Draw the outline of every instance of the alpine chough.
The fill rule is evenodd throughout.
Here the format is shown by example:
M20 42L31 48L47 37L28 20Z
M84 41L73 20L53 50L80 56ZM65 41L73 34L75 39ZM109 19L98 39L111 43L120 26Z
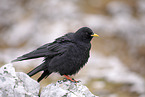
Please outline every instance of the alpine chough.
M98 36L98 35L93 33L93 32L90 28L86 27L83 27L74 33L69 33L64 35L64 36L57 38L54 42L46 44L40 47L33 51L23 55L12 61L13 62L20 61L37 58L44 57L44 59L43 63L28 73L28 74L30 77L41 71L43 71L42 75L39 77L37 81L40 82L44 77L47 78L50 74L54 72L58 72L59 74L64 76L68 79L72 81L76 81L69 77L69 75L71 75L76 74L85 64L88 61L91 44L90 42L94 36Z

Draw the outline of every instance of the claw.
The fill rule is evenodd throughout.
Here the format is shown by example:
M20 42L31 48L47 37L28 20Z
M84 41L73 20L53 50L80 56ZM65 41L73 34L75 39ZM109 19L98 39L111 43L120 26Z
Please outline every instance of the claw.
M73 78L68 77L70 76L64 75L66 78L68 80L75 83L78 83L80 81L77 81Z

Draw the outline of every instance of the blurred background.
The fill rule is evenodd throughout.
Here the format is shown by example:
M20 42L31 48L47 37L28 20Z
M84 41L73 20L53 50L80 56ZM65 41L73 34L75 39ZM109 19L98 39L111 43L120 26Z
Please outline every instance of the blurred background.
M89 61L84 68L80 70L80 72L73 77L77 80L79 80L89 88L91 92L102 97L145 97L145 0L0 0L0 66L8 63L15 58L33 50L42 45L46 43L52 42L55 38L59 37L69 32L74 32L81 27L85 26L89 27L96 33L100 35L100 38L95 37L92 41L92 49L91 49ZM36 60L25 61L14 63L14 68L15 66L17 72L23 72L27 73L35 67L39 65L44 59L38 59ZM53 82L54 83L58 80L64 79L58 73L53 73L46 79L41 82L41 88ZM40 75L41 73L31 77L36 80Z

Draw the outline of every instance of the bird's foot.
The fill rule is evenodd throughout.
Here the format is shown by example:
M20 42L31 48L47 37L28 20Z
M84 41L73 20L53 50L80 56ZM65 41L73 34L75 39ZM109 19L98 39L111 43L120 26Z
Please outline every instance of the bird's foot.
M69 79L65 78L64 77L63 82L70 81L75 83L79 83L81 81L77 81L72 78L73 79Z
M73 77L72 79L73 81L71 82L78 83L82 81L78 80L80 81L76 81Z
M77 81L73 78L68 77L70 76L65 75L63 76L67 77L62 80L65 82L68 80L75 83L79 83L81 81Z

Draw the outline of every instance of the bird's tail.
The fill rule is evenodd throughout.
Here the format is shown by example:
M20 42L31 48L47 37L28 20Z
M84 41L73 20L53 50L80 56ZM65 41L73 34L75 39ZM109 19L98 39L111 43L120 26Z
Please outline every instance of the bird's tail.
M39 82L45 77L46 78L52 73L47 70L46 69L40 77L39 77L37 81Z
M41 71L45 69L45 64L43 62L42 64L38 66L28 73L28 74L30 77Z

